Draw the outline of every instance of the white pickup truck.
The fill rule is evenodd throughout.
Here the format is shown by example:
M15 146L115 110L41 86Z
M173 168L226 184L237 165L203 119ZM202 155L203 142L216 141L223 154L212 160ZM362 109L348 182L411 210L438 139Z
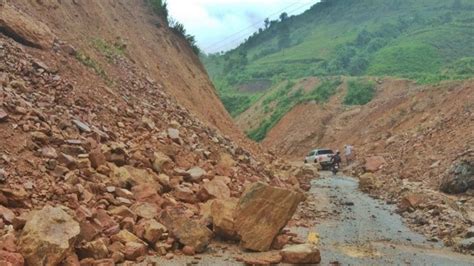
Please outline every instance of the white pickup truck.
M320 164L322 169L326 170L330 169L331 165L331 159L334 155L333 151L329 149L315 149L310 152L305 158L305 163L318 163Z

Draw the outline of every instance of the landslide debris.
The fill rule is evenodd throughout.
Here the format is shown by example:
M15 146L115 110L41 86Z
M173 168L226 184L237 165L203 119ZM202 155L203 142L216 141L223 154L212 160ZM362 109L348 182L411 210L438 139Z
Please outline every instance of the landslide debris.
M147 81L146 76L125 59L119 65L124 74L115 88L83 87L76 82L83 77L62 76L60 71L54 71L27 49L0 35L0 107L3 113L0 128L0 236L12 239L7 247L0 246L0 263L57 265L61 262L72 264L97 265L142 261L148 256L163 256L170 259L179 254L193 254L203 252L214 237L236 237L238 233L243 235L244 246L267 250L292 216L303 196L299 183L308 185L308 175L279 174L297 170L288 168L282 164L267 164L214 129L207 126L187 110L176 103L154 83ZM248 220L259 229L266 242L253 245L254 240L243 234L244 227L236 227L234 221ZM264 225L260 219L264 210L277 222ZM214 201L220 201L228 210L216 215ZM55 52L72 64L76 64L67 52L59 49ZM214 209L210 219L204 219L206 212L205 205L211 205ZM254 194L241 197L248 186ZM271 200L267 204L260 200L267 197ZM276 162L270 154L266 156Z

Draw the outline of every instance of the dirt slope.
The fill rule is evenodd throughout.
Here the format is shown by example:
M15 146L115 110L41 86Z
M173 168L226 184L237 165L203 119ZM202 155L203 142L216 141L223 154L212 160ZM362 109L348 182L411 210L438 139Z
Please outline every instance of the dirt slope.
M71 1L44 0L40 1L18 0L13 3L20 9L47 25L60 40L72 45L96 60L105 71L110 79L115 80L118 74L114 68L93 45L97 40L102 40L108 43L123 42L126 46L125 55L147 74L148 78L154 80L168 93L176 98L178 102L195 113L200 118L215 126L228 135L239 137L238 131L217 96L204 68L188 46L178 37L170 33L160 18L150 12L144 1L121 0L117 1L108 0L102 1ZM61 68L66 66L57 65Z

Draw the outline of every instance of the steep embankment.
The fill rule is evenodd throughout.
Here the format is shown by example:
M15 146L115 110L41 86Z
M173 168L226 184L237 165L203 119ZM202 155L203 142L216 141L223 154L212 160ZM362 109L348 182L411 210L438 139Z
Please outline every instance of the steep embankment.
M36 1L20 0L13 3L33 17L45 23L60 40L72 45L84 56L90 57L89 63L98 71L103 72L102 76L110 84L121 76L115 66L108 57L118 53L127 58L146 73L149 79L155 81L158 86L168 93L176 98L178 102L193 112L201 119L218 128L226 134L237 137L239 131L233 124L215 92L212 84L199 60L183 39L171 33L161 18L153 14L149 6L143 1ZM58 69L69 68L67 64L57 64Z

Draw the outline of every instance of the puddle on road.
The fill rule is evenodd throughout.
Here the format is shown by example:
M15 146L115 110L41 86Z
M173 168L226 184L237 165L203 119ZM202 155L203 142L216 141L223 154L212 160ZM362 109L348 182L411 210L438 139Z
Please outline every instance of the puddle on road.
M336 246L336 249L340 251L342 253L350 257L355 258L377 258L382 256L384 254L382 254L374 247L370 245L344 245L342 246Z

